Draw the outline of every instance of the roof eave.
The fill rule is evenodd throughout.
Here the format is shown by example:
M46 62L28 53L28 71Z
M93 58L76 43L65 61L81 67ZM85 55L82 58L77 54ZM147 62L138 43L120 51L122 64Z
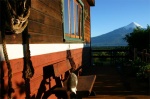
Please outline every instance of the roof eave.
M87 2L88 2L90 6L95 6L95 0L87 0Z

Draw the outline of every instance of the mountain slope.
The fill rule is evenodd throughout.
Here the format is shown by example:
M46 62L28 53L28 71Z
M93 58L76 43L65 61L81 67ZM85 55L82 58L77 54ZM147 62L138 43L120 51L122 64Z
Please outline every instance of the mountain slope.
M133 30L137 27L143 28L142 27L142 26L137 23L133 22L128 25L114 30L105 34L99 36L93 37L92 36L91 42L92 46L126 46L127 44L127 42L122 39L124 38L126 34L133 32Z

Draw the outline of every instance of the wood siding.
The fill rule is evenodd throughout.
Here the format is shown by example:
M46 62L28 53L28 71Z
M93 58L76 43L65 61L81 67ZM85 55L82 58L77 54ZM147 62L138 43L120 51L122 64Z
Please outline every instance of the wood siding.
M31 8L31 13L29 19L28 27L28 31L30 35L30 44L34 44L39 43L37 44L50 43L66 43L62 40L64 39L63 29L62 12L62 7L61 0L30 0L32 1ZM87 0L83 0L85 10L84 13L86 12L87 15L84 21L84 40L86 43L90 43L91 30L90 23L90 6ZM9 44L21 44L23 43L23 39L22 34L15 34L11 35L6 35L6 43ZM2 43L1 41L0 39L0 43ZM0 37L1 39L1 34Z
M45 91L50 91L52 87L53 87L56 85L55 81L53 77L54 76L53 71L51 67L56 64L59 69L59 66L68 65L67 52L65 51L61 51L63 52L59 52L47 54L39 55L31 57L32 63L34 67L34 75L31 79L29 83L30 84L30 88L29 88L31 93L30 94L31 97L42 97L44 96L39 96L38 90L39 92L40 88L43 88L44 86L45 90L40 93L44 94ZM22 70L23 72L23 59L22 58L18 59L10 60L10 61L12 68L12 85L15 91L13 94L13 97L15 97L18 99L21 97L25 97L26 96L25 87L25 81L22 77L23 75ZM71 50L71 54L75 63L77 67L81 67L79 66L84 65L86 66L90 65L90 56L89 58L90 49L88 48L81 49L83 48L79 49L77 49ZM2 65L2 71L1 73L3 77L2 82L3 82L1 86L5 87L3 88L3 92L6 92L7 87L8 83L8 70L5 62L3 60ZM52 96L50 95L50 93L48 97ZM4 96L6 96L6 93L5 94ZM87 58L84 58L85 57Z
M33 43L62 43L63 41L63 37L62 20L62 11L61 0L32 0L32 6L30 18L29 25L29 32L31 36L31 38L30 42Z
M62 9L61 0L31 0L31 11L29 19L28 27L28 31L30 35L30 44L33 43L62 43L63 41L63 35L62 18ZM15 34L11 35L6 35L6 40L7 44L22 44L22 34ZM1 41L0 39L0 43L2 43Z
M84 40L86 43L90 43L91 32L90 21L90 6L88 2L86 1L88 0L83 0L84 6L84 17L85 15L84 20Z
M55 95L50 93L52 87L56 86L52 68L53 65L59 65L56 67L60 68L58 67L68 64L67 56L67 52L63 51L59 52L49 53L33 56L31 58L34 70L34 75L27 84L23 78L23 74L24 62L23 58L14 59L10 60L10 62L12 70L12 86L14 90L13 97L13 99L25 99L25 98L28 94L34 99L42 99L40 98L49 99L56 99ZM61 43L59 44L66 43L62 40L64 39L62 17L62 7L61 0L31 0L31 13L29 18L28 31L30 35L30 39L29 43L32 44L40 44ZM89 66L90 64L90 47L84 47L83 45L83 48L70 49L73 59L77 67L84 66ZM2 94L4 99L7 99L7 92L6 92L8 85L8 70L5 61L1 61L0 66L3 68L0 68L0 72L1 76L0 78L1 82L0 83L0 87L2 90ZM84 29L84 40L87 45L90 43L91 30L90 23L90 6L87 0L82 0L84 4L85 10L87 14L87 17L85 18ZM23 43L23 39L22 34L14 34L10 35L6 35L6 44L17 44L21 44ZM2 42L0 38L0 40L0 45ZM73 42L71 43L75 43L77 42ZM0 51L3 52L1 49ZM1 34L0 37L1 39Z

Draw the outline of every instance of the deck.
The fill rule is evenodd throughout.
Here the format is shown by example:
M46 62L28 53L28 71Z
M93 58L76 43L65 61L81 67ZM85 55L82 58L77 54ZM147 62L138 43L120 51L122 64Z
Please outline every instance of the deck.
M94 85L93 90L96 94L96 96L90 96L87 98L83 98L86 99L150 99L150 95L148 95L148 81L147 83L143 82L136 82L138 81L134 78L136 77L126 76L121 74L116 67L117 66L113 66L109 63L107 64L101 64L95 65L90 67L84 71L84 75L95 74L97 75L97 78Z

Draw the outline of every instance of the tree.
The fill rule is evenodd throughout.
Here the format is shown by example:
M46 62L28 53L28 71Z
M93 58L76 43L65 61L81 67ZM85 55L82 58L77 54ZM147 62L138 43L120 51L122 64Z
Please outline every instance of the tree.
M141 51L143 49L149 49L150 47L150 26L148 25L146 29L141 28L139 27L135 28L133 32L131 33L126 35L124 39L125 41L126 39L126 43L127 42L129 47L132 48L136 48Z

